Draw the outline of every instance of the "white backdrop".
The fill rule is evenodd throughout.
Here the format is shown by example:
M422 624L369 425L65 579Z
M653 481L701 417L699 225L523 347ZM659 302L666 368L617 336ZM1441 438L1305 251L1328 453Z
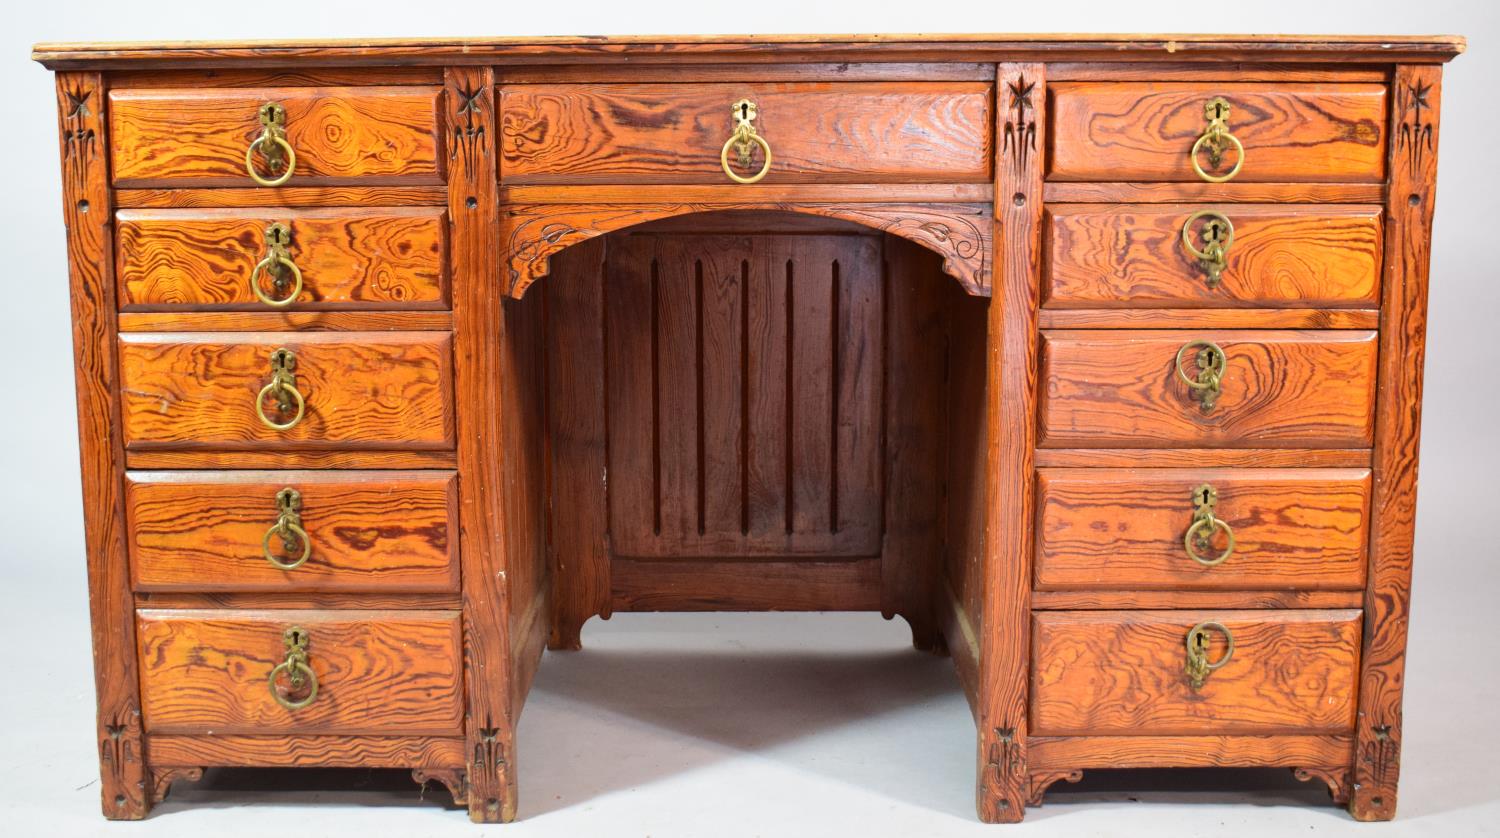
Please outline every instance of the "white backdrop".
M53 92L50 75L27 58L35 41L600 34L889 32L1159 32L1463 34L1471 45L1445 72L1422 460L1401 820L1390 831L1478 831L1500 814L1491 763L1497 750L1493 604L1500 593L1500 532L1496 525L1500 391L1500 302L1497 121L1500 33L1495 3L1448 0L1174 2L903 2L808 0L671 3L572 0L537 3L383 0L343 3L279 0L244 3L168 0L11 2L0 39L0 70L6 95L0 153L6 200L0 203L1 338L0 454L0 645L9 683L0 692L0 813L68 825L63 832L101 827L92 779L92 702L71 351ZM1156 833L1202 834L1216 824L1262 826L1253 809L1221 809L1201 824L1162 806L1152 810ZM218 830L274 826L275 808L257 820L190 821L188 812L156 818L146 828L159 832L193 823ZM1051 828L1091 827L1112 835L1132 822L1124 815L1103 818L1031 816ZM785 637L765 620L722 621L745 644ZM767 821L724 826L785 835L808 823L772 808ZM972 827L965 785L941 819L944 829ZM1322 812L1285 823L1300 829L1351 827L1344 816ZM705 834L717 813L709 809L703 822L669 821L655 833ZM861 831L913 833L912 821L880 819L878 810ZM458 829L461 816L416 809L428 818L400 822ZM682 803L683 788L638 801L660 813ZM744 789L741 796L792 794L791 789ZM619 815L612 815L624 835L643 833ZM964 753L956 776L965 784L972 764ZM548 828L542 816L514 835Z

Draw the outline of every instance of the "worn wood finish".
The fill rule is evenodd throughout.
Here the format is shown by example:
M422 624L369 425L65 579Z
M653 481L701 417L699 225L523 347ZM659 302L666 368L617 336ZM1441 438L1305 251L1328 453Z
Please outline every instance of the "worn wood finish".
M128 448L308 449L318 447L444 449L454 445L454 403L450 336L446 333L390 332L375 334L351 333L245 333L228 337L211 333L131 334L119 336L123 426ZM277 431L264 425L256 414L256 395L271 381L269 355L280 347L296 353L296 385L307 403L302 420L289 430ZM266 398L266 414L274 420L286 422L291 416L279 416L274 398Z
M747 98L756 104L755 131L772 146L772 163L765 182L987 181L990 176L990 90L988 84L947 82L771 83L727 84L528 84L501 88L501 180L506 183L730 183L721 168L720 149L735 130L731 104ZM756 152L746 176L763 164L763 153Z
M296 165L287 187L337 185L344 182L431 184L443 182L444 165L439 108L440 89L434 86L405 87L116 89L110 92L111 159L117 188L214 186L255 187L246 170L245 151L261 130L257 111L264 102L276 102L286 109L286 139L296 152Z
M1076 332L1051 330L1042 334L1042 393L1037 415L1043 447L1142 447L1207 446L1244 447L1368 447L1373 434L1376 354L1376 334L1362 331L1199 331ZM1192 340L1213 340L1225 353L1225 370L1216 408L1206 415L1173 368L1179 349ZM1190 354L1184 361L1190 376L1197 373Z
M1359 611L1263 611L1038 612L1033 616L1032 638L1034 661L1030 710L1031 729L1039 735L1162 735L1272 733L1348 733L1354 729L1361 615ZM1190 628L1203 621L1217 621L1235 637L1232 658L1194 691L1185 672L1185 639ZM1226 650L1222 633L1211 632L1208 660L1218 661Z
M1237 306L1374 308L1378 303L1381 254L1381 211L1379 207L1323 205L1309 207L1244 205L1052 205L1045 213L1046 275L1043 305L1050 308L1180 307L1233 307ZM1199 211L1218 211L1234 225L1233 240L1226 253L1226 267L1217 286L1209 286L1204 270L1181 242L1184 225ZM1192 243L1202 251L1202 220L1193 223Z
M1048 111L1055 127L1049 146L1047 179L1082 181L1200 181L1189 163L1189 152L1207 124L1204 107L1215 96L1229 101L1228 130L1244 144L1246 161L1235 182L1371 182L1385 179L1387 90L1384 84L1296 84L1102 81L1056 83L1049 88ZM1230 148L1216 168L1200 151L1200 165L1212 175L1228 174L1238 157Z
M1032 764L1039 769L1057 766L1071 766L1084 769L1098 768L1213 767L1255 766L1291 768L1314 764L1333 765L1346 764L1352 757L1353 737L1348 735L1295 735L1215 735L1169 736L1145 735L1068 737L1033 737L1030 741Z
M384 733L451 735L459 732L463 709L460 668L461 630L458 612L262 611L189 611L145 610L137 611L137 633L140 646L143 719L148 732L256 734L283 731L304 734L368 734ZM303 627L309 639L306 656L319 684L311 705L289 711L275 701L268 678L287 655L282 633L293 626Z
M267 255L265 230L273 221L286 225L292 234L288 254L303 276L303 288L290 309L445 309L448 305L446 262L447 220L441 207L286 210L274 213L249 210L120 210L117 215L118 296L122 310L267 310L251 291L252 272ZM283 299L264 270L255 279L272 299Z
M1349 811L1358 820L1388 820L1395 816L1400 763L1405 656L1410 603L1430 249L1434 205L1441 93L1440 69L1399 65L1393 84L1396 98L1392 113L1391 187L1387 210L1388 227L1378 385L1383 398L1376 422L1374 445L1370 583L1366 592L1365 657L1361 673L1357 753Z
M456 475L450 472L240 472L225 473L183 472L133 472L126 475L125 493L134 585L136 591L301 591L454 592L458 591ZM299 492L301 525L311 543L307 561L293 570L277 569L263 555L264 536L277 520L276 494L286 486ZM275 535L269 541L279 561L290 564L299 558L303 542L294 536L290 549Z
M189 764L210 766L229 765L256 767L336 767L401 768L413 766L449 767L463 765L463 743L461 737L405 736L346 736L293 734L255 735L222 734L204 735L155 734L151 738L152 759L166 765Z
M1147 469L1123 471L1099 469L1043 469L1038 471L1035 582L1038 589L1168 589L1172 590L1361 589L1365 580L1369 471L1302 469ZM1189 557L1184 540L1193 521L1201 485L1208 485L1218 494L1213 517L1232 529L1234 542L1230 557L1209 567ZM1202 531L1204 544L1194 548L1202 558L1212 561L1229 549L1228 535L1216 525Z

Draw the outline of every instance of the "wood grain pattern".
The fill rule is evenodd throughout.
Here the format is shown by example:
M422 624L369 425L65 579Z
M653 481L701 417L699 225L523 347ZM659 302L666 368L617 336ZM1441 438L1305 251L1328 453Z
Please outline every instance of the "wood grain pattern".
M555 253L577 242L616 230L661 219L696 213L756 210L793 212L849 221L917 242L943 257L943 270L954 277L971 294L988 295L993 229L992 208L986 204L817 203L813 202L745 201L742 196L749 194L742 190L725 193L739 197L718 203L636 203L602 206L591 204L509 205L501 216L501 232L508 268L508 294L519 299L535 280L549 273L548 259Z
M245 168L245 150L259 134L258 108L265 102L275 101L286 108L286 138L296 151L296 165L288 186L333 185L350 181L377 183L438 184L444 176L443 144L439 132L439 88L432 86L381 87L169 89L111 90L110 95L111 158L115 185L121 188L169 186L254 186Z
M1129 309L1115 308L1089 309L1065 309L1051 308L1040 311L1039 326L1044 329L1157 329L1180 328L1205 329L1234 328L1309 329L1349 329L1372 330L1379 327L1379 309L1240 308L1236 309L1212 308Z
M454 446L454 432L451 339L447 333L392 332L384 333L242 333L229 337L212 333L128 334L119 337L124 428L128 448L304 449L321 447L442 449ZM255 399L270 379L269 353L283 346L296 354L297 387L306 401L305 417L292 429L278 432L263 425L256 414ZM274 401L268 399L267 413L274 418Z
M142 209L193 208L237 208L260 207L277 208L312 207L419 206L425 206L444 203L447 192L444 186L373 186L357 184L322 187L286 186L270 189L257 186L205 188L123 188L115 190L116 207Z
M263 611L248 612L140 610L136 619L141 655L143 721L148 732L255 734L274 732L365 734L382 733L453 735L459 731L462 718L460 615L456 612ZM286 658L283 631L299 625L309 634L308 663L317 675L318 691L311 705L294 712L274 701L268 679L273 669Z
M457 610L461 608L461 599L457 592L431 593L387 592L370 593L360 592L292 592L270 591L246 592L138 592L134 597L137 608L175 609L248 610L284 609L319 610L344 608L364 610Z
M1102 308L1164 306L1195 307L1375 307L1378 303L1381 251L1381 210L1377 207L1326 205L1311 207L1243 205L1051 205L1044 214L1046 261L1044 306L1055 308ZM1233 240L1226 253L1226 267L1218 285L1210 287L1205 271L1180 241L1184 225L1200 210L1219 210L1234 226ZM1194 224L1193 244L1201 250L1201 221Z
M454 451L254 451L248 450L214 451L188 450L152 450L126 452L125 466L133 470L222 469L244 468L279 469L351 468L356 469L390 468L397 469L453 469L458 465Z
M417 766L459 766L463 764L463 740L459 737L310 735L304 734L250 735L226 734L196 735L158 734L151 736L151 759L168 765L187 763L210 766L398 768Z
M117 277L121 310L266 310L251 291L252 272L267 253L265 230L273 221L285 224L291 232L290 257L302 274L303 287L292 309L440 309L448 306L446 262L447 220L441 207L284 210L275 213L250 210L120 210L117 214ZM269 296L282 298L265 275L256 278Z
M83 488L83 525L97 706L95 743L100 762L100 792L103 814L110 819L141 819L150 811L146 788L148 776L141 730L124 515L120 495L124 453L119 417L119 376L114 338L116 305L112 272L112 232L107 157L110 139L105 126L105 79L98 73L59 73L55 80L74 355L81 481Z
M294 311L281 312L263 311L184 312L174 311L148 312L121 312L117 318L119 332L234 332L325 331L371 332L386 331L449 331L452 327L452 313L441 311Z
M1042 449L1036 452L1036 467L1063 468L1098 467L1102 468L1175 467L1192 468L1255 467L1278 468L1368 468L1371 464L1370 449L1282 449L1126 448Z
M612 606L613 611L878 611L881 606L881 566L878 558L814 561L804 559L793 561L751 560L735 562L718 560L696 561L683 557L653 561L616 558L611 562Z
M1384 182L1356 183L1267 183L1241 182L1237 180L1223 183L1195 182L1091 182L1049 181L1043 186L1046 203L1165 203L1224 204L1247 203L1308 204L1382 204L1386 193Z
M1241 590L1037 590L1032 592L1032 608L1040 610L1083 611L1092 610L1181 609L1345 609L1360 608L1362 601L1362 591Z
M1357 820L1390 820L1396 809L1402 735L1402 703L1414 540L1428 287L1441 99L1441 69L1402 65L1396 69L1393 87L1398 97L1392 110L1391 189L1386 209L1388 222L1378 388L1381 395L1376 421L1369 583L1365 603L1364 665L1361 672L1357 753L1349 811Z
M1367 470L1283 469L1146 469L1123 471L1100 469L1041 469L1038 473L1038 518L1036 527L1035 584L1040 589L1176 589L1361 589L1364 585L1370 476ZM1218 493L1214 516L1234 531L1233 554L1221 564L1208 567L1188 557L1183 539L1194 519L1196 488L1207 483ZM1216 530L1198 554L1210 559L1229 546L1224 533Z
M1348 735L1282 735L1216 735L1170 736L1140 735L1068 737L1033 737L1030 742L1033 765L1039 769L1058 766L1083 768L1230 767L1238 766L1291 767L1316 763L1339 764L1352 758L1353 737Z
M445 592L458 590L456 475L450 472L245 472L220 473L188 472L134 472L127 474L125 498L129 527L134 586L137 591L374 591ZM292 571L275 568L262 554L264 534L277 520L276 494L284 487L294 488L301 496L301 524L312 544L308 560ZM289 552L275 536L270 543L281 561L295 561L302 546L297 540Z
M1231 104L1227 127L1245 146L1245 164L1234 180L1241 182L1369 182L1384 179L1386 150L1386 86L1382 84L1301 84L1162 82L1068 82L1051 85L1047 104L1054 124L1047 173L1050 180L1099 181L1198 181L1187 155L1207 124L1203 108L1210 99L1220 95ZM1235 152L1230 149L1217 168L1211 168L1205 153L1199 163L1211 174L1225 174L1235 165Z
M1263 611L1038 612L1033 616L1032 647L1035 664L1030 705L1032 729L1041 736L1098 734L1163 735L1270 733L1348 733L1354 729L1361 615L1359 611ZM1200 689L1193 690L1185 673L1185 636L1195 624L1212 619L1234 634L1234 654L1228 663L1210 674ZM1208 659L1220 660L1225 648L1223 635L1213 632Z
M1043 391L1037 413L1042 445L1049 447L1136 447L1213 446L1236 447L1363 447L1369 445L1373 433L1376 350L1375 333L1359 331L1202 331L1047 331L1041 337ZM1226 366L1216 409L1205 415L1173 368L1177 352L1187 342L1202 339L1214 341L1225 352Z
M777 83L758 82L729 84L514 84L501 89L501 180L506 183L729 183L720 165L720 150L736 127L730 105L745 98L757 106L756 132L771 144L773 161L765 183L854 181L861 182L926 180L984 182L990 176L989 84L953 82ZM758 151L752 163L757 168L764 160Z

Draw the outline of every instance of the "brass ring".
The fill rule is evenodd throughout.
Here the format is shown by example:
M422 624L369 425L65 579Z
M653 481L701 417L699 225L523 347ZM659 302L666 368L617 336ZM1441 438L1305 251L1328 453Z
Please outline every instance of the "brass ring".
M315 674L309 665L300 661L288 660L279 664L271 671L268 681L270 691L276 702L286 709L294 711L304 708L311 704L316 697L318 688L318 682ZM295 672L303 675L309 683L309 691L305 698L298 700L291 700L285 697L277 685L278 676L284 672L290 674Z
M305 410L305 399L296 387L273 380L260 390L256 402L256 412L263 424L269 428L278 431L288 430L295 426L303 417ZM278 389L284 389L292 394L296 402L296 413L290 421L283 423L274 422L267 416L264 410L264 403L268 395Z
M291 521L279 521L268 529L263 538L263 554L267 561L277 568L283 570L292 570L300 566L309 559L311 551L311 542L308 534L304 528ZM300 541L302 545L301 554L294 562L284 562L271 551L271 538L284 528L290 530Z
M1237 175L1243 165L1245 154L1243 145L1233 134L1227 131L1222 131L1217 135L1222 138L1227 138L1234 146L1236 150L1236 162L1232 169L1226 174L1221 176L1208 174L1200 165L1198 161L1198 155L1204 143L1208 141L1214 135L1208 132L1201 135L1194 144L1190 152L1190 159L1193 169L1200 178L1211 183L1221 183L1229 181Z
M252 141L247 149L245 157L246 168L249 175L258 185L268 187L280 186L288 181L293 173L296 161L295 151L289 142L281 136L267 132L262 134ZM281 175L273 179L263 178L258 172L254 163L255 151L268 141L278 145L287 157L285 170Z
M1211 630L1216 630L1223 635L1226 641L1226 648L1222 657L1217 662L1209 663L1204 657L1203 664L1206 670L1211 671L1217 670L1229 662L1235 649L1233 635L1223 624L1213 621L1205 621L1196 625L1187 633L1186 646L1190 659L1199 653L1194 647L1194 638L1201 634L1206 634Z
M1182 346L1176 355L1175 368L1177 376L1188 386L1195 390L1204 390L1216 388L1216 384L1188 377L1183 371L1183 362L1185 353L1190 349L1198 347L1214 350L1218 360L1213 370L1215 380L1222 377L1225 370L1226 357L1224 352L1218 345L1211 341L1198 339L1190 341Z
M300 294L303 287L303 278L299 267L290 259L277 253L265 257L255 265L250 276L250 286L256 297L263 303L269 306L280 308L292 305ZM292 289L289 295L281 299L272 298L261 289L260 276L275 264L280 264L290 268L294 278Z
M1235 548L1235 536L1233 530L1226 522L1214 517L1202 517L1195 520L1189 528L1184 538L1184 546L1188 556L1205 567L1215 567L1230 558ZM1194 545L1195 537L1204 527L1209 528L1205 538L1212 538L1215 529L1221 529L1225 534L1228 540L1227 547L1215 558L1205 558L1196 552Z
M767 175L772 164L772 152L768 142L757 133L736 133L727 140L721 150L721 166L728 177L736 183L745 184L752 184L758 182ZM748 177L742 176L733 171L728 159L731 146L744 138L748 138L760 146L764 154L764 161L762 167L755 175Z
M1227 251L1234 242L1234 227L1231 221L1220 212L1212 210L1203 210L1193 214L1186 220L1182 229L1182 242L1187 251L1196 259L1202 261L1210 260L1210 256L1196 248L1192 242L1192 232L1194 223L1201 218L1217 219L1223 222L1227 231L1227 236L1221 247L1221 251Z

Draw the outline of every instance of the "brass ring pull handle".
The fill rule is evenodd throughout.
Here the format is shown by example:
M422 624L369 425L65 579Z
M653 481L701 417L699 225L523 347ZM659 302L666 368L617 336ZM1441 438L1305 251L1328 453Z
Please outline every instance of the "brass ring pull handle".
M284 488L277 493L275 500L278 512L277 521L266 532L262 540L263 556L273 566L282 570L292 570L304 564L310 556L312 547L310 537L302 525L300 513L302 502L300 493L293 488ZM284 552L297 556L289 561L272 552L271 546L272 536L280 536Z
M1219 396L1226 363L1224 351L1216 344L1211 341L1199 339L1188 342L1181 347L1176 355L1175 370L1177 377L1189 387L1194 397L1198 399L1201 412L1207 414L1214 410ZM1196 374L1190 377L1184 369L1184 361L1189 351L1195 348L1199 350L1195 355Z
M264 233L266 248L265 256L252 268L249 280L251 290L262 303L277 308L283 308L295 302L303 287L303 279L300 269L292 260L288 250L291 240L291 231L285 224L273 223L267 227ZM278 296L269 295L262 286L262 278L269 275L274 290Z
M772 166L772 151L768 142L757 133L752 123L757 115L756 105L748 99L742 99L732 106L735 128L734 132L721 148L721 165L725 173L732 181L742 184L753 184L764 178ZM758 172L748 177L740 175L732 168L729 159L731 147L737 151L737 164L744 169L751 165L753 148L756 144L762 151L764 160Z
M1183 247L1199 264L1206 274L1206 283L1210 289L1220 285L1223 271L1227 268L1227 253L1234 240L1234 228L1232 222L1224 215L1216 211L1204 210L1192 214L1183 225L1181 236ZM1200 219L1205 219L1200 235L1203 243L1201 251L1193 242L1193 232L1195 225Z
M1191 148L1190 159L1193 170L1202 180L1212 183L1228 182L1238 174L1245 161L1245 150L1243 144L1228 129L1227 120L1230 110L1230 104L1223 97L1216 97L1205 104L1205 114L1208 124ZM1210 175L1199 163L1200 153L1206 153L1212 167L1217 168L1228 145L1233 145L1237 161L1228 173L1221 175Z
M1230 558L1235 548L1235 536L1232 528L1225 522L1214 515L1218 497L1216 490L1209 484L1203 484L1193 490L1193 500L1195 507L1192 521L1184 537L1184 548L1189 557L1205 567L1215 567ZM1219 530L1223 532L1227 540L1227 546L1216 555L1204 555L1204 551L1211 551L1213 539Z
M1195 691L1201 688L1210 674L1226 665L1232 657L1234 650L1234 638L1229 629L1219 622L1205 621L1196 625L1189 630L1186 637L1186 665L1185 670L1191 686ZM1226 645L1223 655L1215 662L1208 661L1208 636L1211 631L1216 631L1223 635Z
M296 164L296 152L286 138L285 129L286 112L284 107L278 103L268 102L259 107L258 117L263 130L249 145L245 154L245 165L250 178L260 186L273 187L286 183L292 175ZM257 168L255 158L258 151L265 157L268 169L273 172L280 170L280 175L262 176Z
M295 366L296 360L294 353L284 348L278 348L271 353L271 381L260 390L256 399L256 411L259 418L266 427L279 431L290 430L303 418L305 411L305 399L296 386ZM278 423L267 416L265 406L268 397L275 397L278 412L282 414L292 413L292 419Z
M286 653L285 660L273 668L268 679L269 690L274 700L287 710L294 711L307 707L315 700L318 690L318 681L315 673L308 663L307 648L310 639L306 630L295 625L284 632L283 637ZM280 685L281 677L285 675L286 687ZM300 693L306 693L299 698L293 697Z

